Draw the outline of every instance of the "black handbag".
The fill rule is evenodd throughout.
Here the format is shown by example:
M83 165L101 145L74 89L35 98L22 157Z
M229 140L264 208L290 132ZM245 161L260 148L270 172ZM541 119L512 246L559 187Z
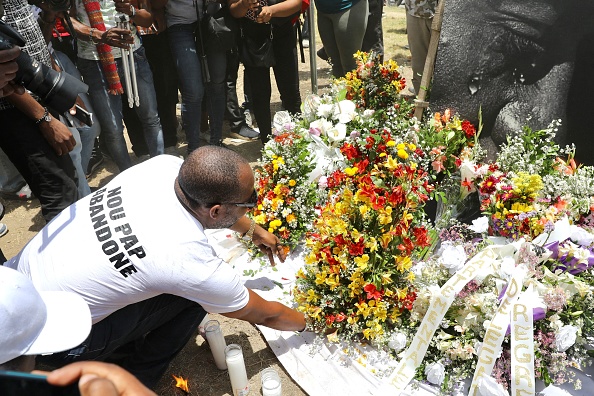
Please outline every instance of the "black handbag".
M272 25L268 25L270 29L270 34L266 36L263 42L258 42L248 35L244 34L244 30L241 26L241 44L239 50L239 56L241 61L245 66L252 67L264 67L268 68L276 65L273 48L273 30Z
M203 16L200 23L203 35L205 46L208 48L217 48L223 51L228 51L235 47L235 34L237 27L236 19L232 17L228 7L216 2L208 2L205 0L203 2Z

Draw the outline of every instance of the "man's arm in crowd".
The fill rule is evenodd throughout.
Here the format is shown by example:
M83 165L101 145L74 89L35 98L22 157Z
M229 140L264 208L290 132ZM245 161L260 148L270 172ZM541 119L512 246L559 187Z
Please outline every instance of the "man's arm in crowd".
M71 151L77 143L72 134L65 125L52 116L50 122L43 121L38 124L39 129L41 133L58 155L64 155ZM36 121L42 118L45 113L45 108L40 104L28 93L21 94L23 95L13 94L6 99L15 106L19 110L32 120Z
M82 23L76 19L76 10L73 6L70 11L70 18L78 39L91 42L95 44L102 43L121 48L128 49L134 42L134 38L131 34L131 31L127 29L113 28L109 29L106 31L100 31Z
M126 14L130 16L130 20L139 26L144 27L149 27L153 24L154 20L151 11L149 3L145 0L132 1L130 0L115 0L116 9L118 12ZM132 3L139 4L136 6Z
M16 92L16 93L21 94L25 92L23 87L12 82L16 75L18 68L18 66L15 60L20 55L21 51L19 47L14 46L13 48L0 50L0 97L3 97L11 95Z
M284 305L278 302L268 301L264 299L254 292L248 289L249 295L249 300L247 305L243 308L237 311L221 314L224 316L236 319L244 320L254 324L263 325L274 329L286 331L301 331L305 329L306 325L305 318L303 314Z
M252 237L252 242L264 253L268 255L269 260L274 267L275 263L272 255L276 255L282 263L286 258L286 253L279 240L278 237L264 229L259 225L255 225ZM237 221L230 229L244 235L250 229L252 220L245 216Z

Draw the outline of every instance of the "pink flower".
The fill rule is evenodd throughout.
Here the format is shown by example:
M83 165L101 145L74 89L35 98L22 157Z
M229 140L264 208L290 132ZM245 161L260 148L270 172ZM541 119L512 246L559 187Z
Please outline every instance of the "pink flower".
M442 161L437 160L432 162L432 166L434 171L438 173L444 170L445 170L445 168Z

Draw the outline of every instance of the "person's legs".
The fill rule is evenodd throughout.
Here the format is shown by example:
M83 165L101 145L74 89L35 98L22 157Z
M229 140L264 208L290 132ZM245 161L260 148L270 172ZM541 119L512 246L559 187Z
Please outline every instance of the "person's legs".
M199 304L177 296L165 294L124 307L99 322L93 325L89 337L78 347L62 353L38 357L39 362L56 368L75 361L94 360L116 362L133 374L148 387L153 387L159 380L171 361L186 344L206 314L204 310ZM124 349L124 354L120 353Z
M253 95L250 97L253 112L260 131L260 138L264 144L270 139L271 133L271 124L270 103L271 93L270 68L262 67L250 67L246 66L245 71L251 87Z
M129 108L128 99L125 93L122 97L122 109L123 119L130 142L132 146L132 150L137 158L145 155L149 155L149 150L143 134L143 127L136 112L135 108Z
M226 99L226 60L227 56L225 52L215 48L210 48L207 53L208 64L210 76L210 81L207 85L207 106L210 123L210 144L217 145L221 143L222 139L222 130L224 118Z
M353 56L356 52L361 50L364 37L367 25L368 17L368 1L360 0L349 9L342 13L336 14L336 18L334 24L334 34L340 57L340 63L342 67L342 74L334 77L342 77L348 72L356 69L356 62Z
M367 24L367 26L363 40L362 47L362 51L367 52L373 51L375 55L380 55L382 62L383 60L384 51L383 38L382 17L384 4L384 0L369 0L369 14Z
M80 136L81 147L80 152L80 160L82 169L86 170L90 159L94 144L95 138L100 134L100 125L96 117L96 115L93 115L93 125L89 126L81 123L77 129ZM58 60L60 65L65 72L81 80L82 80L82 76L70 58L64 53L59 51L55 51L55 55ZM79 96L83 102L86 110L92 114L94 114L94 111L87 93L81 93Z
M412 64L413 76L412 80L415 91L417 94L419 92L422 76L428 51L429 44L431 36L431 29L432 19L421 18L410 15L407 11L406 16L408 41L412 59Z
M0 148L0 192L4 194L16 194L26 183L24 179L5 153Z
M152 71L154 87L157 97L158 112L163 131L164 147L175 147L177 144L177 128L178 124L176 112L176 105L178 102L178 81L176 68L169 43L168 30L155 34L151 34L142 36L146 55Z
M226 114L230 127L231 131L238 131L245 123L245 119L239 107L236 86L238 75L238 71L240 63L238 52L235 50L227 52L226 85Z
M276 62L274 69L275 78L284 109L293 114L300 113L301 105L299 86L298 63L296 41L296 25L287 24L286 26L275 28L273 42L273 46Z
M63 210L78 199L75 171L71 158L67 155L60 156L56 155L53 149L42 136L36 124L17 109L0 110L0 125L2 125L2 133L0 133L0 146L27 182L35 195L39 199L44 219L48 222Z
M107 88L108 84L103 72L99 61L93 61L78 58L78 68L83 76L85 82L89 87L89 94L95 111L95 115L101 126L101 142L107 147L112 158L121 172L132 165L131 161L123 134L122 107L121 95L112 95L108 93Z
M323 48L328 56L328 60L332 67L332 73L336 78L344 75L340 59L340 55L336 41L335 34L333 14L326 14L318 11L317 18L317 22L319 35L322 42Z
M180 85L180 89L182 97L182 104L181 108L183 125L188 142L188 153L199 147L199 138L201 114L201 104L204 94L204 86L202 78L202 71L200 61L195 47L194 30L195 24L185 25L180 24L169 27L169 37L171 46L171 50L175 60Z
M153 78L151 70L145 55L145 51L142 46L134 52L134 63L136 71L136 77L139 96L140 97L139 106L134 108L143 127L144 137L149 150L149 154L153 157L164 153L163 134L158 113L156 96L153 84ZM124 70L119 68L122 64L118 60L118 68L121 73Z

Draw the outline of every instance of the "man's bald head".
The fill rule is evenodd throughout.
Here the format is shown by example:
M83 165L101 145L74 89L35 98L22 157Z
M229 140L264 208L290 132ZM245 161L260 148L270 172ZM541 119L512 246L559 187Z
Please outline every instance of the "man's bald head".
M225 148L210 145L201 147L193 151L182 164L178 176L178 182L185 192L194 200L201 204L213 203L240 202L243 197L240 178L242 169L249 166L248 161L236 152Z

